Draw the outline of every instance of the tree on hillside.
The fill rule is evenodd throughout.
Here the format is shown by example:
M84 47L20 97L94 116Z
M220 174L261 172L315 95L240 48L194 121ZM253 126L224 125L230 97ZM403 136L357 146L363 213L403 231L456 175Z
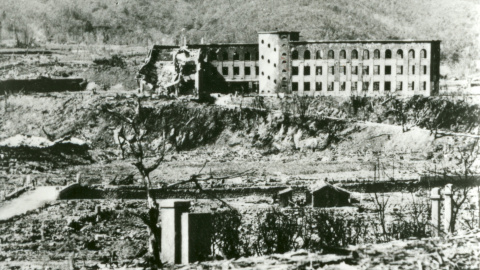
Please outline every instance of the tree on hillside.
M158 226L159 210L159 206L152 192L152 184L150 176L151 172L158 168L164 159L165 153L165 143L153 151L154 155L153 161L148 162L146 153L147 143L145 139L152 131L146 124L147 119L142 110L141 101L142 100L138 99L134 112L130 112L131 117L107 108L107 111L117 117L122 123L121 127L116 139L120 144L123 156L127 153L131 154L134 158L133 164L141 175L147 196L147 206L148 212L139 216L148 227L150 238L148 244L153 252L154 262L157 267L161 267L160 252L160 227Z
M148 122L151 116L142 105L140 97L138 98L134 108L130 108L122 112L112 109L107 106L103 108L108 114L112 115L120 121L120 126L115 139L120 146L122 153L122 157L133 156L134 160L132 164L134 165L141 176L143 181L147 196L147 213L137 214L133 214L138 217L147 225L150 237L148 241L148 245L153 252L154 267L162 267L162 263L160 257L161 237L160 233L161 229L158 223L160 214L160 210L153 189L151 178L151 173L159 167L164 160L167 151L166 142L166 137L167 125L161 115L160 129L154 130L154 126ZM179 185L191 184L202 193L203 191L202 182L215 181L222 181L226 179L243 176L248 174L252 171L243 172L226 176L214 176L211 172L208 174L201 174L206 164L206 162L198 173L191 175L189 179L168 185L161 181L162 190L173 188ZM152 148L155 132L161 130L161 141L153 150ZM232 210L235 210L227 203L215 195L210 193L205 194L211 198L219 201ZM191 118L185 125L188 126L195 118Z

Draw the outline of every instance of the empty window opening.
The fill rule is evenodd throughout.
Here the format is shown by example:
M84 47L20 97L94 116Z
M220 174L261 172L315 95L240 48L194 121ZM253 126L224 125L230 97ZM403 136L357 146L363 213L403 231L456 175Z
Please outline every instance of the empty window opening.
M287 53L282 53L282 57L286 58L287 57Z
M403 73L403 66L397 66L397 69L396 70L398 75L402 75Z
M310 75L310 66L304 66L304 75L306 76Z
M425 49L422 49L420 52L420 57L423 58L427 58L427 53Z
M247 61L251 60L251 56L249 52L246 52L244 55L244 60Z
M239 54L236 52L234 52L233 55L233 60L239 60Z
M328 85L328 87L327 91L334 91L334 82L330 82Z
M259 75L259 67L255 67L256 75Z
M346 66L340 66L340 74L345 75L346 75Z
M264 72L262 71L261 75L262 73L262 76L264 76Z
M369 89L369 82L363 82L362 86L362 90L364 91L368 91Z
M304 91L310 91L310 82L304 82Z
M373 91L379 91L380 87L380 82L374 82L373 85Z
M222 55L222 60L224 61L228 60L228 53L227 52L223 52Z
M411 74L415 74L415 67L413 64L411 67Z
M292 59L294 60L298 60L298 51L294 50L292 52Z
M351 54L351 58L354 59L358 59L358 51L357 50L353 50Z
M274 48L274 52L276 52L276 48Z
M234 75L240 75L240 71L239 67L234 67L233 69Z
M342 82L340 86L340 91L345 91L346 89L346 82Z
M423 67L423 74L426 75L427 73L427 67L425 64Z
M329 50L328 53L328 59L334 59L335 55L334 56L334 51L333 50Z
M251 68L249 67L245 67L244 71L245 75L249 76L250 74L251 76Z
M270 80L270 76L268 76L267 79Z
M287 81L287 79L288 78L284 77L283 76L282 81Z
M409 83L408 88L408 89L413 91L415 89L413 80L412 82Z
M267 62L270 63L270 60L268 58Z
M422 83L422 90L426 90L427 88L427 83L428 82L424 81Z
M380 73L380 66L379 65L375 65L374 67L373 74L375 75L379 75Z
M274 62L274 67L276 67L276 64Z
M268 44L268 48L272 47L270 46L272 45Z
M346 51L345 50L341 50L340 53L339 57L340 55L340 59L346 59Z
M322 75L322 67L316 67L316 75Z
M323 51L319 50L320 51L316 51L316 59L323 59Z
M403 59L403 50L399 49L398 51L397 49L397 58Z
M391 66L385 66L385 75L390 75L391 73Z
M292 75L298 75L298 67L297 66L293 66L292 69Z
M374 49L374 59L379 59L380 57L380 52L377 48L375 51Z
M369 51L368 50L364 50L363 53L363 59L369 59Z
M307 60L311 59L311 54L309 50L306 50L304 53L304 59Z
M369 75L369 66L363 66L363 69L362 74L365 75Z
M287 63L285 59L284 61L283 59L282 64L286 64Z
M322 91L322 82L316 82L315 86L315 90L318 91Z
M228 76L229 74L229 68L227 67L222 67L222 75L224 76Z
M264 58L263 54L261 57L262 61Z
M217 59L217 54L213 51L211 51L209 55L210 61L218 60Z
M330 66L329 69L329 74L330 74L334 75L335 71L335 67L334 66Z
M261 40L261 43L264 44L264 40Z
M387 49L385 52L385 58L387 59L391 59L392 58L392 54L391 50Z
M351 85L351 91L357 91L357 82L352 82Z
M278 83L277 82L276 78L274 81L274 84Z
M298 83L297 82L293 82L292 85L292 91L298 91Z
M396 85L396 91L402 91L403 89L403 82L399 81L401 82L397 82Z
M410 59L414 59L415 57L415 52L412 48L409 52L409 57Z
M384 83L384 91L390 91L391 89L391 82L387 81Z
M282 71L282 73L286 73L287 72L284 68Z
M358 75L358 66L352 66L351 69L351 74L354 75Z

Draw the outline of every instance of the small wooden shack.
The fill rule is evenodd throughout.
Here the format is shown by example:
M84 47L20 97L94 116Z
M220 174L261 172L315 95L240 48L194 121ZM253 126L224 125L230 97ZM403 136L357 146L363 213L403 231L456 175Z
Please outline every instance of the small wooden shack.
M307 200L307 204L311 203L312 207L332 207L345 206L350 204L350 193L346 190L336 186L323 182L310 187L306 194Z
M293 195L293 191L291 188L287 188L278 192L277 196L279 205L282 207L287 207L289 206L291 201L292 201Z

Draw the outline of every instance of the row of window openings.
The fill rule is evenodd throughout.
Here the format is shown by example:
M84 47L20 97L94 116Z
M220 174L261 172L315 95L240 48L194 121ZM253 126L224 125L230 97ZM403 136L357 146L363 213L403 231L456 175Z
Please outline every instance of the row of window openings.
M362 91L369 91L370 82L359 82L362 86ZM322 82L315 82L315 91L321 91L323 90L322 86ZM380 91L380 82L373 82L373 91ZM384 91L391 91L391 82L384 82ZM403 91L403 82L396 82L396 91ZM310 82L304 82L304 91L311 91L311 86ZM330 82L327 87L327 91L334 91L334 82ZM298 91L298 82L292 82L292 91ZM339 91L346 91L346 82L341 82ZM408 85L408 90L415 90L415 82L410 82ZM351 83L351 91L357 91L357 83ZM421 82L421 89L426 91L427 86L427 82Z
M329 50L327 54L327 59L335 59L335 53L333 50ZM323 51L317 51L315 55L315 59L324 59ZM304 52L303 59L307 60L311 58L311 53L308 49ZM299 60L299 55L298 51L294 50L292 52L292 60ZM353 50L351 53L351 59L358 59L359 55L357 50ZM392 51L388 49L385 52L385 59L392 59ZM373 59L380 59L380 50L376 49L373 54ZM370 52L367 50L363 50L363 59L370 59ZM341 50L339 54L339 59L346 59L346 50ZM427 53L425 49L420 50L420 58L427 58ZM409 58L415 58L415 52L412 48L408 53ZM404 54L403 55L403 50L399 49L397 52L397 58L403 58ZM285 52L282 56L286 56Z
M251 67L244 67L244 75L247 76L252 75L251 72ZM228 76L229 74L229 67L222 67L222 75L224 76ZM240 68L238 67L233 67L233 75L240 75ZM259 67L255 67L255 74L253 75L258 75L259 73Z
M303 71L303 75L306 76L311 75L311 71L310 66L304 66ZM373 75L380 75L380 65L375 65L373 68ZM358 66L351 66L351 75L358 75ZM299 75L299 70L298 66L292 66L292 75ZM363 66L362 75L369 75L369 66ZM391 66L385 66L385 75L391 75L392 71ZM340 66L339 69L340 74L346 75L346 66ZM396 70L398 75L403 74L403 66L397 66ZM329 74L335 74L335 66L328 66ZM316 67L316 75L322 75L323 73L322 67ZM427 66L421 66L423 74L427 74ZM410 74L415 74L415 66L411 66L410 70ZM284 69L283 72L287 72Z
M244 61L248 61L255 60L253 56L249 53L251 52L246 52L244 55ZM218 57L216 53L215 52L211 52L210 55L210 61L218 60ZM240 55L236 52L234 52L232 56L232 60L237 61L235 60L240 60ZM229 56L227 52L223 52L222 55L222 60L225 61L229 59ZM259 55L257 51L257 60Z

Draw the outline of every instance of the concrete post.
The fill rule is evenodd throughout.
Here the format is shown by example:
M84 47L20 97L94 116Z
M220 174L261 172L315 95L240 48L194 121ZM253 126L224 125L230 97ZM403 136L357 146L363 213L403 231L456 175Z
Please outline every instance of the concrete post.
M182 241L181 224L181 217L182 213L189 212L190 201L186 200L180 200L170 199L160 201L160 215L162 224L161 237L161 259L163 263L177 264L181 263L181 254L182 250L181 245Z
M213 231L213 216L209 213L182 213L181 220L182 239L181 246L182 249L181 254L181 264L187 264L199 261L206 261L211 254L211 247Z
M25 185L24 186L26 187L30 185L31 183L31 177L32 176L28 175L26 177Z
M433 233L434 236L439 236L441 227L440 213L441 205L441 201L440 188L433 188L431 191L431 197L430 197L432 205L431 212L432 210L432 219Z
M479 221L478 225L480 229L480 189L478 186L477 188L477 206Z
M95 214L101 214L101 205L96 205L95 208Z
M76 175L76 183L79 184L80 184L80 178L81 174L79 171Z
M452 188L453 184L447 184L444 188L444 207L444 229L446 233L454 232L453 231L452 223L453 209L453 201L452 194L453 196Z

